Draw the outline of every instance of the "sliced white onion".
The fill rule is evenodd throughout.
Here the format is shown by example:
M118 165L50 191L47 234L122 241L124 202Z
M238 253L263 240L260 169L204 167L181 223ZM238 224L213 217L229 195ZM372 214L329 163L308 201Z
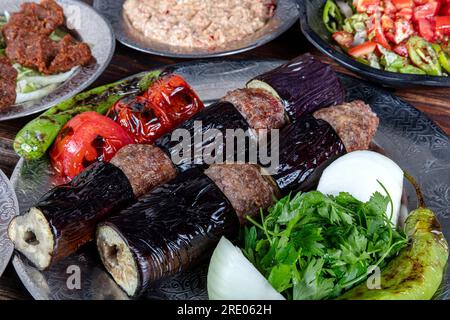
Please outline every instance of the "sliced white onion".
M228 240L224 237L222 237L213 254L210 263L207 278L207 283L208 295L210 300L284 300L283 296L275 290L259 271L253 265L243 254L240 249L236 247Z
M79 67L75 67L70 70L64 73L62 73L54 75L50 75L36 76L25 77L20 80L27 81L28 83L32 83L38 86L46 86L52 84L58 84L64 82L72 76Z
M365 42L366 42L367 37L367 33L364 29L364 31L360 31L355 33L353 42L353 46L359 45Z
M351 17L353 15L353 11L349 4L347 2L343 1L337 1L336 3L343 15L347 18Z
M333 162L329 167L325 169L321 177L317 190L325 194L335 196L342 192L348 192L357 199L364 202L368 201L373 194L377 191L386 196L386 193L378 182L382 183L387 190L393 202L392 222L395 226L399 223L398 219L401 206L401 200L403 189L403 182L404 178L402 169L397 164L387 157L372 151L356 151L347 154ZM391 209L389 205L387 211L387 215L391 216Z
M10 13L8 11L4 11L4 15L7 21L9 21L10 17Z
M15 103L17 104L29 101L36 100L40 99L47 95L56 89L57 85L56 84L52 84L41 89L27 93L22 93L18 92L17 94Z

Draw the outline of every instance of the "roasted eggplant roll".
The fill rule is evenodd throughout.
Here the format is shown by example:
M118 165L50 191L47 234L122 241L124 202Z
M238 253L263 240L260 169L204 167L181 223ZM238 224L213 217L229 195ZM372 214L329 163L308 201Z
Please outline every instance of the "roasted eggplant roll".
M249 125L247 121L237 109L234 105L228 102L220 101L210 106L189 120L185 122L172 133L166 134L154 143L166 152L170 156L179 172L183 172L191 168L211 163L205 163L205 154L208 154L208 150L214 149L219 152L215 154L211 154L211 159L220 159L222 163L229 154L225 147L228 132L233 132L237 129L242 129L243 132L249 132ZM244 157L248 146L248 141L242 150L236 143L235 148L232 152L232 157L237 158L239 153L244 152ZM223 139L217 144L218 132L222 135ZM178 135L180 132L179 140L172 140L173 134Z
M149 145L130 145L121 149L115 156L109 164L101 162L94 163L68 184L55 187L50 191L32 208L22 216L14 218L9 227L8 233L17 250L21 252L40 269L45 269L76 251L79 247L94 239L96 224L107 217L110 213L159 185L164 183L174 178L177 173L171 161L163 151L156 147Z
M320 108L340 104L344 102L345 92L341 83L336 74L329 65L322 63L313 57L311 54L307 53L298 57L291 61L273 70L258 76L251 80L247 85L248 88L256 88L263 89L267 91L284 102L286 110L292 120L299 119L303 114L312 113Z
M41 270L47 268L52 264L57 262L74 252L81 246L94 238L96 225L109 214L111 210L125 204L134 197L132 188L125 174L118 168L112 164L97 162L88 168L68 184L56 187L46 194L38 203L22 216L15 217L11 222L8 229L8 236L13 242L16 249L22 253Z
M174 274L189 267L214 248L221 236L226 235L234 237L238 231L239 221L230 203L217 186L198 167L178 175L173 181L155 189L132 206L110 217L98 226L96 242L103 263L116 282L131 296L141 294L152 282Z
M316 186L323 171L330 163L340 156L346 153L345 146L335 131L330 124L323 120L317 119L310 115L306 115L297 121L280 130L278 155L279 153L279 164L272 175L272 178L278 187L282 196L300 191L307 191Z

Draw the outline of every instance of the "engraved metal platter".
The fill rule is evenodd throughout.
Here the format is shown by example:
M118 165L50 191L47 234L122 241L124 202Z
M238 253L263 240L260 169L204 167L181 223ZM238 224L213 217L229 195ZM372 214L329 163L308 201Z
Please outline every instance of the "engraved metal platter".
M78 68L71 77L46 96L41 99L14 105L0 111L0 121L22 117L37 113L45 110L69 98L85 89L97 79L103 72L108 65L111 59L115 49L115 38L110 24L90 6L80 1L70 0L59 0L55 1L64 9L67 27L78 38L89 45L91 49L94 61L85 67ZM25 2L39 2L39 0L0 0L0 15L6 11L10 13L20 11L20 5Z
M14 189L10 182L3 172L0 169L0 278L8 263L13 253L13 244L9 239L7 235L7 229L11 219L19 213L19 208Z
M117 40L127 46L140 51L156 55L180 58L200 58L224 56L235 54L250 50L265 44L271 41L279 36L291 27L294 23L298 21L299 13L297 0L278 0L274 16L269 21L266 25L255 33L241 40L227 43L223 46L215 48L214 50L180 47L167 44L146 38L133 28L128 19L124 16L122 8L125 0L94 0L94 7L106 17L110 22L114 30Z
M418 180L424 193L427 204L437 215L442 225L446 238L450 240L450 138L435 124L422 113L385 90L357 79L341 75L342 80L347 92L347 101L361 99L370 105L380 118L381 122L374 143L382 148L387 156L391 158ZM104 269L93 244L89 244L76 253L45 272L38 271L21 254L15 254L13 264L25 286L36 299L128 299L125 293L121 291ZM282 62L275 60L226 60L224 61L200 61L176 65L170 70L183 76L206 103L219 99L229 90L242 87L253 77L276 67ZM19 161L11 179L17 195L21 213L33 205L42 194L61 181L51 168L46 158L36 162ZM152 299L206 299L206 279L207 263L201 263L191 270L153 285L143 298ZM450 299L450 274L448 270L443 285L435 297L439 299ZM414 209L416 205L415 191L408 183L405 188L408 209ZM71 277L75 269L79 271L80 281L78 288ZM207 262L209 257L204 257Z

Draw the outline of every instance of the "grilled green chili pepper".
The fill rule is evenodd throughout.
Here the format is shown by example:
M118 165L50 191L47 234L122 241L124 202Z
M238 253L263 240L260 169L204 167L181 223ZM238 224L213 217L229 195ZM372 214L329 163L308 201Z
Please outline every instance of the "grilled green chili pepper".
M335 2L331 0L327 0L323 10L323 21L326 27L329 31L333 33L339 30L340 29L344 22L343 16Z
M159 70L148 73L141 77L102 86L79 94L65 101L61 102L27 124L17 135L14 142L14 150L21 156L29 160L42 158L57 136L60 130L71 118L80 113L88 111L94 111L101 114L105 114L113 104L123 97L137 94L147 89L160 75L162 71Z
M406 74L413 74L422 75L426 75L426 72L424 71L423 70L411 65L407 65L398 69L398 72Z
M441 284L445 267L448 257L448 245L444 237L441 232L440 227L433 212L425 208L419 208L411 212L406 222L406 231L410 241L407 247L401 250L398 256L391 261L381 273L381 289L368 289L367 284L364 282L356 287L343 294L339 299L355 300L426 300L431 299Z
M426 72L426 74L436 76L441 76L443 71L439 62L437 53L433 49L432 45L422 38L417 36L413 36L408 40L407 45L409 56L412 62L419 68Z
M427 300L432 298L442 282L443 276L449 253L448 248L448 244L443 235L439 224L434 213L429 209L425 208L422 194L417 185L409 175L405 173L405 176L412 182L415 187L419 201L419 208L411 212L406 221L405 226L405 230L409 240L408 246L402 249L397 257L392 260L381 273L380 289L368 289L367 284L363 282L359 285L343 294L339 299L356 300Z
M442 50L441 46L437 44L433 44L432 46L438 55L439 64L440 63L442 68L449 73L450 73L450 56L443 50Z

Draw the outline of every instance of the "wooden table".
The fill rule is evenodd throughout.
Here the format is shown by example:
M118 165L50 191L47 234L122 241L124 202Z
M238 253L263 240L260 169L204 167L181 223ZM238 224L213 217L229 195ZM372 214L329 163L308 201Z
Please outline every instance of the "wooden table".
M96 86L114 81L136 73L160 66L185 61L154 56L132 50L118 43L115 54L110 65L100 78L92 86ZM245 53L230 57L230 59L276 58L281 59L291 59L307 51L311 52L322 60L331 63L336 66L336 70L347 73L352 74L340 67L313 48L302 35L297 24L283 35L269 44ZM416 88L414 89L404 89L392 90L396 94L425 113L437 123L450 136L450 88ZM12 149L12 143L17 131L35 116L23 118L0 123L0 168L6 175L10 176L19 158ZM0 299L32 299L23 286L10 265L0 279Z

